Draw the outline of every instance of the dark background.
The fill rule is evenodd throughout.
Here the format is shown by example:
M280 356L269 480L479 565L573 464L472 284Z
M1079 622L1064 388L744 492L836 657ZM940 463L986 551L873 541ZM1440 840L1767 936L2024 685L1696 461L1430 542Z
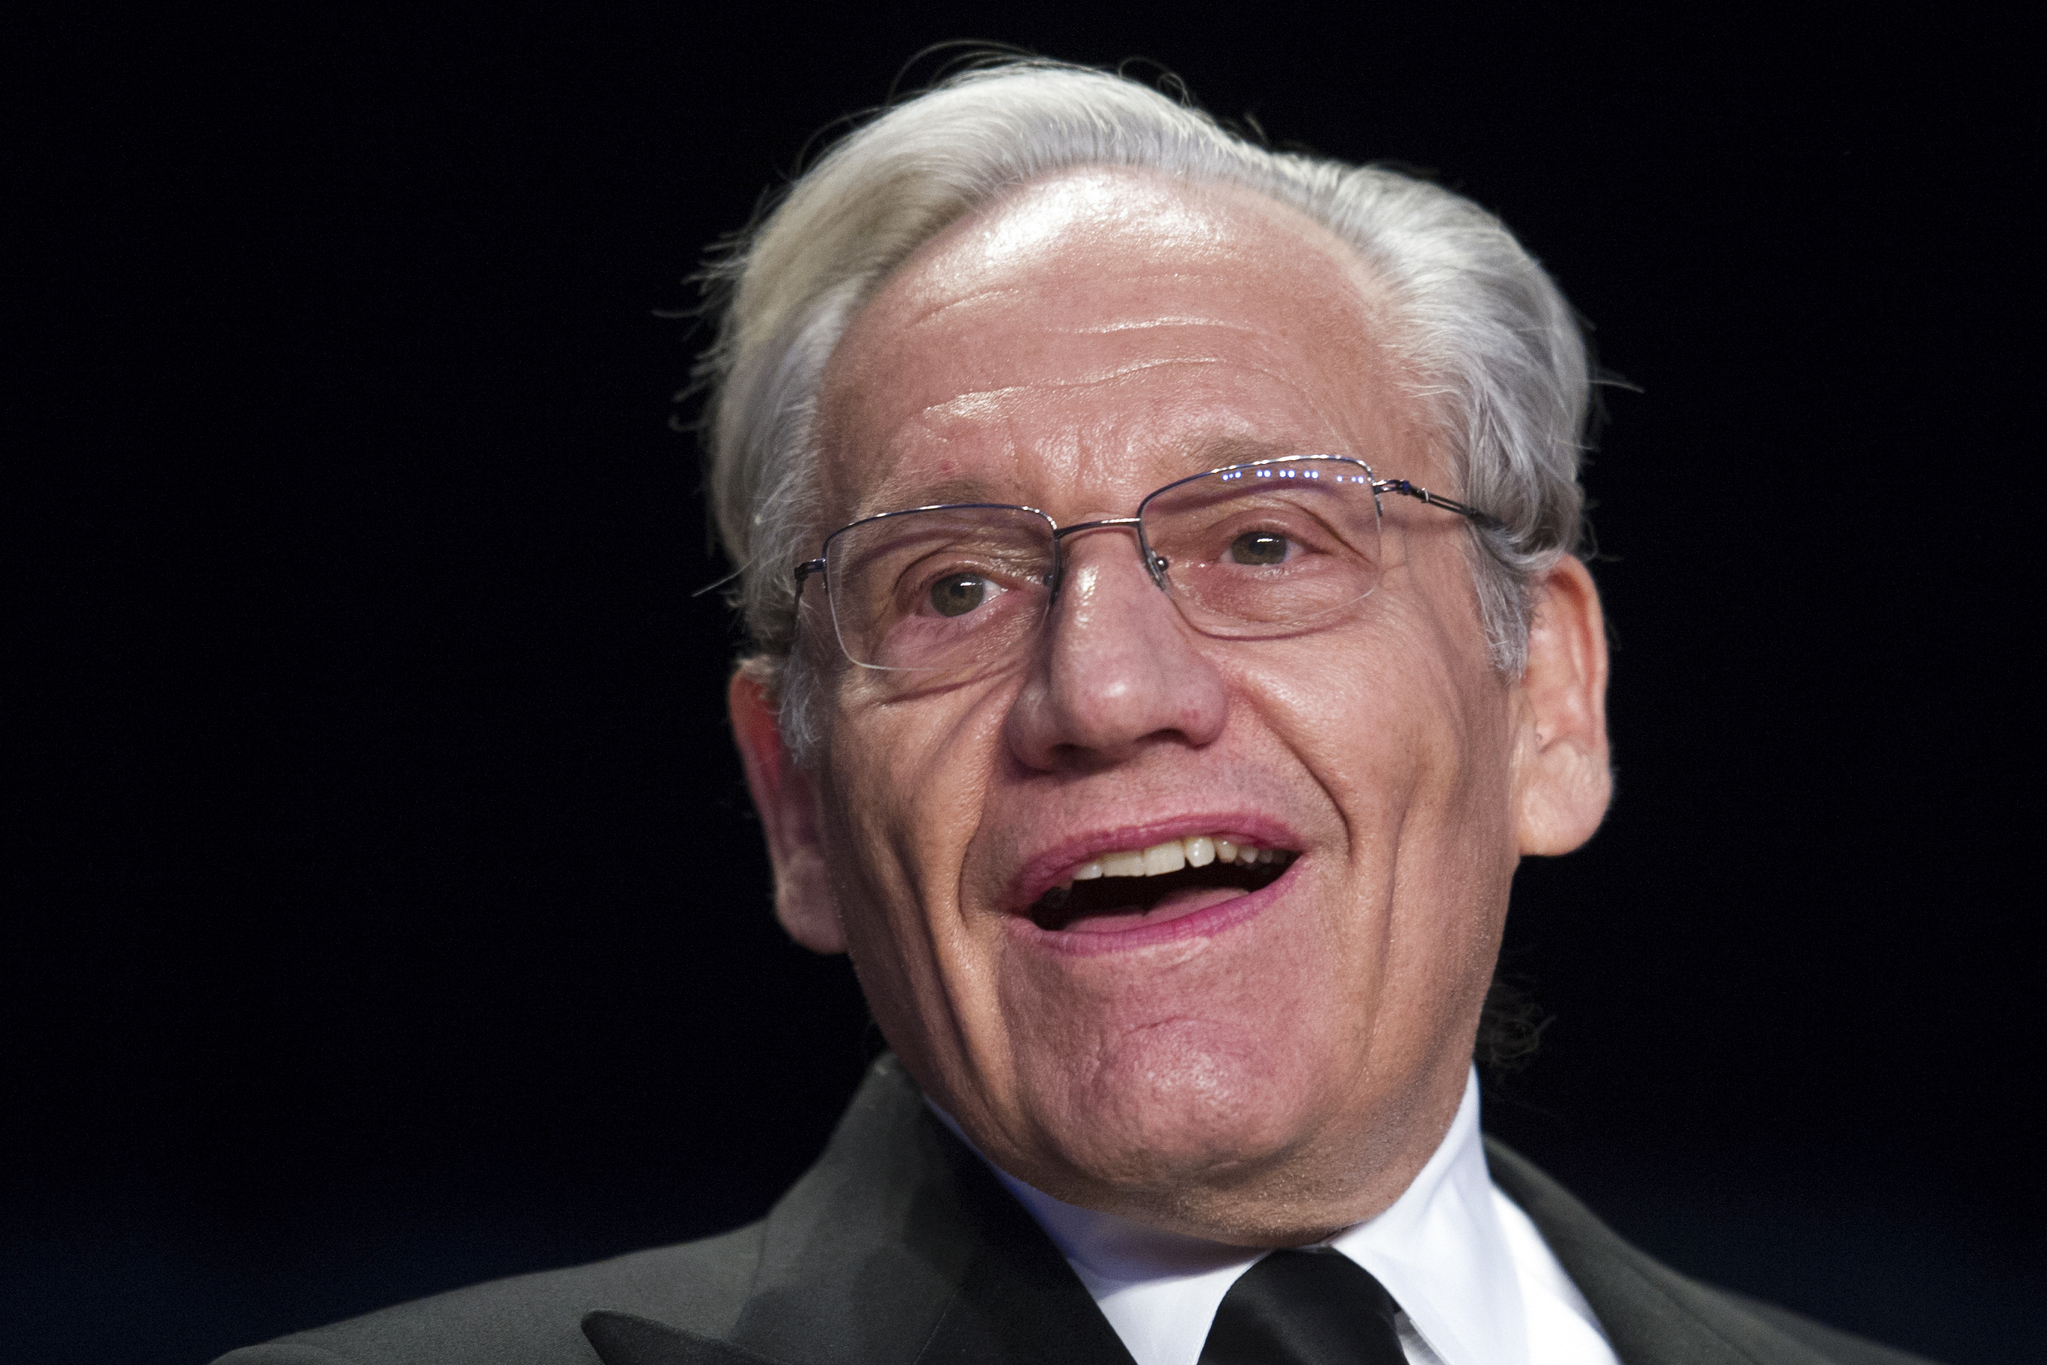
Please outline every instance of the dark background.
M813 1154L878 1041L844 964L789 947L768 917L765 863L721 714L733 634L713 597L693 440L668 428L695 347L686 277L823 124L881 101L902 62L939 38L990 37L1089 62L1149 57L1182 74L1209 108L1343 157L1419 164L1505 216L1596 326L1612 419L1588 476L1617 642L1612 703L1620 797L1589 849L1520 873L1508 962L1555 1017L1538 1061L1488 1099L1488 1120L1646 1247L1690 1272L1955 1361L2020 1361L2047 1333L2031 893L2040 809L2021 764L2040 659L2030 553L2035 426L2018 420L2036 230L2018 200L2038 171L2037 116L2009 34L1963 16L1896 25L1864 9L1782 16L1543 8L1311 11L848 10L665 8L603 17L532 4L410 18L336 9L231 21L70 10L16 45L14 335L6 725L14 757L1 1026L0 1286L10 1356L175 1362L457 1284L705 1233L756 1215Z

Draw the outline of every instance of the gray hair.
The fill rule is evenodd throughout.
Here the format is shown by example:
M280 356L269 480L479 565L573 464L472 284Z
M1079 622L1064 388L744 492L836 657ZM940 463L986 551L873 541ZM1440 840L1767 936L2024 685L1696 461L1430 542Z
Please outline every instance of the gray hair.
M1345 240L1384 284L1402 328L1398 344L1435 419L1465 499L1494 514L1502 528L1473 532L1477 598L1493 665L1512 677L1525 666L1533 580L1579 544L1583 495L1577 479L1590 394L1587 350L1570 308L1554 283L1498 220L1462 196L1393 169L1266 149L1147 86L1107 72L1030 58L968 70L885 112L835 145L706 274L719 330L697 373L709 391L703 423L712 514L727 551L742 570L737 599L753 644L747 668L780 697L784 737L800 757L822 736L812 678L818 662L796 654L798 599L791 566L811 555L823 529L813 417L829 356L857 311L922 243L1021 184L1066 170L1099 166L1142 168L1187 181L1248 188L1301 211Z

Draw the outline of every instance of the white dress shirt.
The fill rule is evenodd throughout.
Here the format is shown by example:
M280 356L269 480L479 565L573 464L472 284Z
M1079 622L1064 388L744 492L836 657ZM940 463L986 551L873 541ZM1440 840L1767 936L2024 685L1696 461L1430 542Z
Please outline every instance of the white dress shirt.
M1375 1275L1402 1307L1396 1326L1410 1365L1619 1365L1588 1305L1525 1214L1491 1183L1480 1134L1478 1085L1474 1071L1448 1133L1406 1191L1379 1216L1341 1232L1326 1243ZM1265 1253L1151 1229L1121 1216L1072 1207L990 1165L992 1170L1033 1215L1067 1259L1138 1365L1195 1365L1224 1294ZM958 1125L932 1106L957 1134Z

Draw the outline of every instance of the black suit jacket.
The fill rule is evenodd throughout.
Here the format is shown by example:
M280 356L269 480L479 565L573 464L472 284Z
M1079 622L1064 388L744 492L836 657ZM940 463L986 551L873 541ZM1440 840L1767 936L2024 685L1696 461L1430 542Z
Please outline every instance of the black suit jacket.
M823 1155L762 1221L711 1239L475 1286L230 1353L215 1365L886 1365L1024 1365L1131 1365L1131 1357L1056 1248L974 1154L933 1119L900 1064L886 1055L873 1067ZM1487 1144L1494 1181L1528 1213L1592 1307L1625 1365L1909 1365L1918 1359L1688 1280L1627 1245L1539 1170L1501 1145Z

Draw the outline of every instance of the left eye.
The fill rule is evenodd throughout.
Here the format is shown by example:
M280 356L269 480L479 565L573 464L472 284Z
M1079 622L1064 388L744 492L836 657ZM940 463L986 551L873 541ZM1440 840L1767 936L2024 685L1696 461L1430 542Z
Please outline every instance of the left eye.
M941 617L956 617L964 615L981 606L988 594L989 584L987 579L977 575L965 574L952 574L939 579L930 590L929 599L933 608Z
M1290 542L1286 536L1271 532L1248 532L1238 536L1230 543L1229 556L1231 562L1243 565L1271 565L1285 562Z

